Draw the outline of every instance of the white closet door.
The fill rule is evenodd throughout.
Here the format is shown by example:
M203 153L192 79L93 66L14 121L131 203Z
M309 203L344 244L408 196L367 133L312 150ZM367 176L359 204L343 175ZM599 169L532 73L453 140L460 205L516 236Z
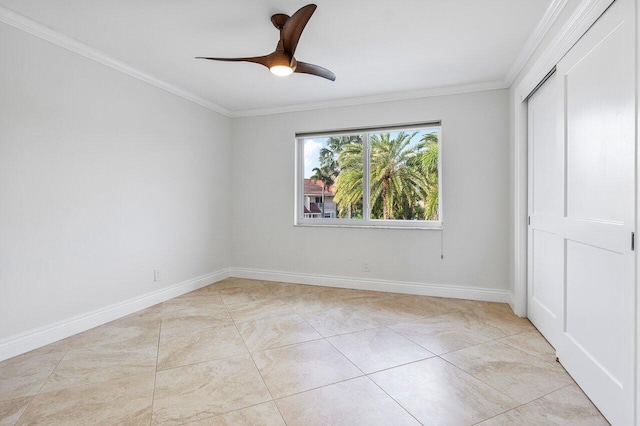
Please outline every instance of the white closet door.
M530 223L528 235L528 318L555 348L561 336L564 300L563 278L564 262L564 238L559 232L561 222L564 216L564 147L562 133L561 91L557 74L553 74L528 100L528 142L529 178L528 200Z
M559 63L556 70L561 83L564 138L564 181L557 182L564 187L564 216L558 230L564 239L563 255L564 259L564 317L562 323L562 336L556 348L560 361L610 422L616 425L635 425L634 401L635 365L635 265L632 240L635 224L635 115L636 74L635 53L635 0L617 0Z

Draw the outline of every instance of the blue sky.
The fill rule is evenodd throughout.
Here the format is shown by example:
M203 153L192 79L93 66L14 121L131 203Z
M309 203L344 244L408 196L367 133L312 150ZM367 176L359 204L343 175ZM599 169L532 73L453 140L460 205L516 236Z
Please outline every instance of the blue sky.
M314 174L312 170L319 167L319 154L321 149L325 147L329 138L327 137L323 138L319 137L319 138L304 139L304 177L309 178ZM418 131L418 132L413 138L410 145L415 146L425 134L437 132L437 129L430 128ZM399 132L391 132L391 139L397 136Z

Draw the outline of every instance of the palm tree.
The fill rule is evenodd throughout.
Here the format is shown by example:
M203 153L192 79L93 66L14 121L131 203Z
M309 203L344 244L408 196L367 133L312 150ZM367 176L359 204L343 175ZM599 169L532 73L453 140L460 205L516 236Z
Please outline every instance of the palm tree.
M351 213L357 206L362 204L363 196L363 146L361 141L353 141L341 147L341 151L337 159L337 164L340 172L335 181L335 195L334 199L338 204L339 217L351 217Z
M418 151L417 164L421 172L421 181L419 185L424 207L424 220L438 220L439 189L438 180L439 154L438 133L429 133L424 135L417 147Z
M391 219L402 218L407 219L414 218L416 209L417 185L420 180L420 171L417 165L418 153L411 145L411 140L417 133L409 134L402 132L392 139L389 133L370 135L370 199L371 217L376 218ZM336 180L336 199L343 208L354 205L362 200L363 184L363 149L362 144L351 143L344 147L337 160L341 172Z
M314 168L311 170L315 173L311 177L312 180L322 182L322 216L324 219L325 207L325 193L326 189L332 185L334 181L333 171L324 166L320 168Z
M319 157L321 167L325 167L327 170L331 170L335 181L340 171L337 160L344 147L351 143L362 143L362 139L361 135L352 135L350 136L333 136L328 139L326 146L321 149Z
M415 184L420 180L419 171L414 165L417 153L410 144L412 139L417 133L409 134L402 132L392 139L390 133L374 134L370 136L370 201L372 208L381 207L382 219L396 219L404 204L414 206ZM380 217L380 212L372 209L372 217Z

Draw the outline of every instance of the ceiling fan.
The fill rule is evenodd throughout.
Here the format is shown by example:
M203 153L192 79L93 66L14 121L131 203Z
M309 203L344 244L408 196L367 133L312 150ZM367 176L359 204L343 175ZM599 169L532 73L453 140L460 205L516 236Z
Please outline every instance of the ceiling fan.
M304 73L319 76L335 82L336 77L334 73L327 69L320 66L295 60L294 54L301 35L307 23L317 7L314 3L303 7L296 12L291 17L285 14L275 14L271 17L271 21L280 33L280 39L274 52L264 56L252 57L234 58L198 57L195 59L204 59L220 61L241 62L250 62L260 64L270 69L273 74L280 76L286 76L292 73Z

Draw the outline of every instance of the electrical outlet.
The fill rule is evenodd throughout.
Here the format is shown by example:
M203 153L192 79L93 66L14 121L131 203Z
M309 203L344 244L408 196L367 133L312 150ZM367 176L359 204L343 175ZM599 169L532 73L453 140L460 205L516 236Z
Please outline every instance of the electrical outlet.
M158 282L162 280L162 270L160 269L155 269L154 272L154 282Z
M363 272L370 272L370 265L368 261L363 261L362 264L362 268Z

